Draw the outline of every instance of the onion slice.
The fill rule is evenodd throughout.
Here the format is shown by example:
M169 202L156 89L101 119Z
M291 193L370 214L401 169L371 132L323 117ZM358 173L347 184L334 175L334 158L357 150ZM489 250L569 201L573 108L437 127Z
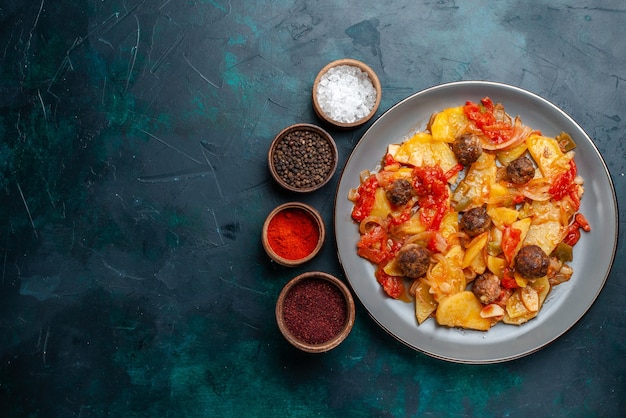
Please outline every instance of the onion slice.
M481 136L483 149L492 151L499 150L503 150L514 147L525 141L529 137L532 132L531 128L522 124L520 116L515 117L513 128L513 134L511 138L507 141L497 144L494 143L487 139L483 136Z

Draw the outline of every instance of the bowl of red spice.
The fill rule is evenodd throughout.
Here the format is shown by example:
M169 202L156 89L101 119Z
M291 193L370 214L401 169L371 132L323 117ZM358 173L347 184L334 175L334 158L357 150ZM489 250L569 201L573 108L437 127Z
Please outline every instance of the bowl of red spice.
M268 153L268 161L271 174L278 184L290 191L303 193L317 190L329 182L335 172L338 161L338 154L335 142L330 134L317 125L302 123L298 123L287 127L277 134L270 146Z
M269 257L279 264L289 267L298 266L312 259L320 250L325 239L325 226L321 215L316 209L309 205L299 202L288 202L280 205L270 212L264 223L262 231L262 244Z
M317 116L327 123L340 128L352 128L360 126L372 118L380 105L382 89L379 79L373 69L363 62L353 59L345 58L331 62L322 68L314 80L312 92L313 106Z
M349 335L355 320L355 304L352 296L346 285L336 277L324 272L315 271L304 273L293 278L284 286L277 300L275 313L278 326L281 332L288 342L300 350L311 353L320 353L328 351L336 347Z

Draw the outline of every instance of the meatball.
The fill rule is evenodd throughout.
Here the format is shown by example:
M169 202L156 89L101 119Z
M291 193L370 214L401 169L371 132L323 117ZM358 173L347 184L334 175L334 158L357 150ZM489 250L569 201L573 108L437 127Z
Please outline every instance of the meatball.
M525 184L533 178L535 174L535 168L532 162L529 158L525 157L519 157L510 163L506 168L507 177L512 183L517 184Z
M397 179L392 182L389 188L386 192L387 197L391 203L395 206L401 206L406 204L411 198L413 194L413 189L411 184L408 180L404 179Z
M485 232L488 231L491 226L492 222L484 207L476 207L464 212L459 222L461 227L469 236L473 237Z
M397 256L397 262L404 275L410 278L418 278L425 275L430 265L430 251L427 249L416 244L408 244L400 250Z
M482 153L482 148L480 140L476 135L470 134L465 134L455 139L453 143L452 149L459 163L465 166L470 165L478 159Z
M486 272L478 277L474 280L472 291L480 301L482 304L487 305L494 302L500 297L501 293L500 279L494 274L490 272Z
M515 258L515 270L523 277L529 279L534 279L542 277L547 274L550 263L549 257L545 253L538 245L528 245L523 247L522 247Z

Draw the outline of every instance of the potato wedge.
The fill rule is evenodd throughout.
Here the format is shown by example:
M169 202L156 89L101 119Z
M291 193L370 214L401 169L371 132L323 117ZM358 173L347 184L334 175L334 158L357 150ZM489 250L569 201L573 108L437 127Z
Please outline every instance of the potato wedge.
M424 321L430 317L437 307L437 303L430 292L430 286L429 286L421 281L416 285L415 304L415 311L418 324L422 324Z
M436 312L436 319L438 323L443 326L454 327L459 327L476 330L485 331L489 330L492 324L491 319L481 317L481 312L483 306L475 295L470 291L463 291L452 295L440 301L439 305Z
M538 304L537 311L530 311L524 304L522 297L522 288L517 289L507 302L504 317L502 321L507 324L516 325L520 325L537 316L551 288L549 283L547 277L543 277L530 282L529 282L527 287L530 287L536 291L538 295Z
M448 108L436 114L430 128L434 140L450 143L455 141L457 132L469 122L465 114L462 106L456 107Z
M465 268L470 266L476 257L482 257L482 251L485 247L487 243L489 236L488 232L485 232L475 237L469 244L463 257L462 266L460 267Z
M494 303L491 303L491 304L484 306L481 311L481 317L486 318L498 318L504 316L505 312L503 308L501 306Z
M487 256L487 267L490 271L501 279L502 279L504 275L504 271L507 265L506 261L504 258L492 256Z
M531 225L525 238L524 245L537 245L547 254L551 254L561 240L563 235L563 226L557 221L549 221L536 225Z
M416 235L422 232L426 231L426 226L421 222L420 218L419 213L416 213L407 221L395 228L394 233L400 236L405 235Z
M430 291L435 301L442 300L455 293L463 291L467 285L466 278L461 267L464 252L460 245L456 245L451 247L445 255L444 260L438 261L432 268L426 277L432 282Z
M377 188L375 194L375 200L374 205L370 214L372 216L378 217L384 219L390 214L392 210L391 205L386 195L385 191L381 188Z
M396 257L393 257L383 268L383 270L387 275L400 277L404 276L404 274L398 262Z
M512 148L507 149L496 153L497 160L504 166L508 165L510 163L516 159L520 157L526 152L528 147L526 143L527 142L523 142L518 145Z
M519 216L519 212L513 208L503 207L498 206L498 207L489 208L487 211L488 214L495 226L500 228L506 225L512 224L517 221Z
M440 230L442 235L446 240L450 240L452 236L454 236L458 233L459 229L458 218L458 212L450 211L444 217L441 224Z
M496 184L496 174L497 168L495 162L495 156L492 154L482 153L476 162L472 164L465 177L458 185L452 196L452 206L460 211L470 209L474 207L482 206L489 197L492 185Z
M546 137L540 135L532 134L526 141L527 146L530 153L537 164L542 174L546 178L553 178L558 174L563 172L569 169L569 161L574 157L573 153L564 154L561 150L557 142L554 138Z
M528 311L533 312L538 312L539 308L539 296L537 291L531 286L527 286L522 288L520 294L520 298L522 302Z
M479 275L483 274L487 268L485 256L484 258L481 253L476 257L472 260L467 268Z
M429 133L419 132L402 144L397 149L393 149L393 156L396 161L405 164L407 163L418 167L439 165L445 173L458 164L455 155L447 143L439 141L434 141L432 137Z

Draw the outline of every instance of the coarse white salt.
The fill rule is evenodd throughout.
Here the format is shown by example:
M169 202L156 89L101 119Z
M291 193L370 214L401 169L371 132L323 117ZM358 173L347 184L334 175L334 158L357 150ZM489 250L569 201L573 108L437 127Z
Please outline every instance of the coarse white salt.
M376 103L377 93L372 82L367 73L357 67L349 65L341 65L331 68L324 74L320 78L316 93L318 104L323 112L331 119L340 123L354 123L369 115Z

